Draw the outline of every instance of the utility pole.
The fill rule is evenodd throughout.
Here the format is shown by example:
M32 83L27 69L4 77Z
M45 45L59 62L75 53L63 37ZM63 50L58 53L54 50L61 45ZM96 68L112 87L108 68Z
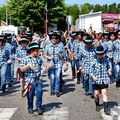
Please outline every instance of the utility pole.
M47 11L47 3L46 1L45 10L45 17L44 24L45 34L47 34L48 30L48 24Z

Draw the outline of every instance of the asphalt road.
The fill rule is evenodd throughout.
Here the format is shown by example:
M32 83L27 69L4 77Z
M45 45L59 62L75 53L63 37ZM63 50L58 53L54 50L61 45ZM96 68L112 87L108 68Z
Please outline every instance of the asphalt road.
M13 85L13 90L12 88L11 92L8 92L3 96L2 97L0 92L0 120L120 120L119 113L120 115L120 106L119 108L120 102L120 88L116 88L115 85L116 84L111 84L109 90L109 96L111 112L112 113L111 116L106 116L103 111L102 98L101 99L101 112L96 112L95 109L94 100L89 97L91 96L85 96L81 84L77 85L76 82L76 80L71 80L72 76L71 75L71 70L69 66L69 70L67 72L63 73L64 85L64 91L63 93L59 98L55 96L50 96L49 89L49 80L47 76L44 76L43 79L43 92L44 90L43 99L43 106L45 110L44 114L42 116L38 116L36 110L33 115L28 114L27 107L27 103L26 98L21 97L20 87L19 85L19 81L15 81Z

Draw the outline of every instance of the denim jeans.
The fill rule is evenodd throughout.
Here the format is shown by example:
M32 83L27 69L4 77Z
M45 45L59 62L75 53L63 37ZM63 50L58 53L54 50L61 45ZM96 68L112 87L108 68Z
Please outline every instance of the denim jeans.
M12 80L11 76L12 78L11 73L11 64L8 64L7 66L6 75L7 73L6 78L6 84L12 83L11 82L11 78Z
M75 61L73 60L70 61L72 70L72 76L75 77L76 76L75 69Z
M7 64L5 64L1 66L0 71L0 87L1 87L6 84L6 74L7 76L6 72L7 68Z
M88 74L84 74L84 78L83 83L85 91L85 92L93 94L93 80Z
M119 78L120 74L119 76L120 72L120 64L114 64L114 69L115 75L114 73L115 77L115 81L119 81Z
M49 69L48 73L49 71L50 81L50 92L52 92L59 93L60 91L60 74L62 70L62 68L58 67L60 68Z
M37 85L34 83L32 83L32 88L30 92L29 91L27 95L28 105L28 109L33 109L33 106L34 94L36 95L36 109L39 109L40 110L42 106L42 100L43 90L42 89L43 85L42 80L39 80L38 85Z
M77 69L78 70L80 66L80 60L75 60L75 64ZM80 81L81 75L80 71L78 74L77 72L77 81Z

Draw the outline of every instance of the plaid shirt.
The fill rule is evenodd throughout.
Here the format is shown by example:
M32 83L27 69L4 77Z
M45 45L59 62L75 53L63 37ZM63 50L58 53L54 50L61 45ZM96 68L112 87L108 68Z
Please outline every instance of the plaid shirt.
M119 63L120 61L120 40L117 40L113 42L113 60L117 63Z
M95 47L87 48L85 45L83 50L82 48L79 53L80 57L81 59L82 57L82 62L81 66L82 68L82 72L86 74L90 74L90 71L91 65L95 60L96 58Z
M23 48L22 46L18 46L17 50L16 51L16 57L19 58L23 59L29 54L26 53L27 49L28 48ZM20 62L17 63L20 65Z
M68 50L69 49L72 50L73 49L74 39L70 39L67 44L66 46Z
M108 50L108 41L106 40L100 40L98 44L99 45L103 46L106 51Z
M10 58L10 52L5 46L4 44L0 49L0 68L3 64L7 63L7 62Z
M96 60L91 66L91 74L89 75L94 76L98 79L93 83L101 84L104 83L105 84L109 84L110 80L108 73L112 71L112 67L111 63L108 58L104 57L106 58L101 59L103 60L96 59Z
M41 58L39 56L35 59L30 55L26 56L28 57L24 57L26 58L22 60L20 66L21 67L22 67L28 64L32 64L35 69L36 70L28 69L24 74L25 78L25 82L30 83L34 82L35 78L40 78L41 76L41 66L43 62Z
M16 60L15 59L14 50L14 46L13 46L9 43L5 43L5 46L7 50L9 50L11 62L12 61Z
M108 41L107 45L108 43L107 47L108 45L108 49L107 54L109 58L113 58L113 43L110 39L110 41Z
M73 43L73 48L71 49L74 53L74 59L79 60L80 60L80 57L79 52L82 48L83 50L83 44L82 46L83 42L79 41L76 41L76 39Z
M48 56L53 56L54 57L53 60L48 60L48 62L53 62L54 63L54 67L57 68L62 67L63 62L62 64L63 57L62 59L59 55L60 54L64 54L65 56L65 51L64 47L60 44L62 43L59 43L55 45L54 46L51 42L50 45L46 47L44 54Z

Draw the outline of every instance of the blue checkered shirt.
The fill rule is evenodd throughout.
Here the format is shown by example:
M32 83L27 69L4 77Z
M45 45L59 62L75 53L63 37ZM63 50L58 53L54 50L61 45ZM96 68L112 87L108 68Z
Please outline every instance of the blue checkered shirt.
M113 58L113 43L110 39L110 41L108 41L107 45L108 43L107 47L108 45L108 49L107 54L109 58Z
M82 72L86 74L90 74L90 71L91 65L95 60L96 58L95 47L87 48L85 45L83 50L82 48L79 53L80 57L81 59L82 57L82 61L80 62L82 62L81 66L82 68Z
M68 50L69 49L72 50L73 48L74 39L70 39L67 44L66 46Z
M9 49L10 57L11 61L13 62L15 59L14 50L14 46L13 46L9 43L5 43L5 46L8 51Z
M120 40L117 40L113 42L113 60L117 63L119 63L120 61Z
M36 70L29 69L24 73L25 81L25 82L30 83L34 82L34 81L36 77L39 78L41 77L41 66L43 62L41 58L38 56L38 57L34 59L31 55L28 55L28 56L24 58L21 62L20 67L22 67L28 64L32 64L35 69Z
M112 71L112 67L111 63L109 59L105 57L106 58L104 58L101 60L98 59L98 57L94 63L93 61L93 64L91 66L91 74L89 75L94 76L98 79L93 83L101 84L104 83L105 84L109 84L110 80L110 78L108 74L108 73Z
M26 53L27 49L27 47L25 48L21 47L23 46L18 46L17 50L16 51L16 57L19 58L23 59L29 54ZM18 62L18 65L20 65L20 62Z
M59 54L64 54L65 56L65 50L63 46L62 47L61 43L59 43L55 45L54 46L51 42L49 45L50 46L47 46L44 52L45 55L49 56L53 56L54 57L53 60L48 60L48 62L53 62L54 63L54 67L57 68L62 67L63 62L63 58L60 57Z
M75 40L73 44L73 46L72 50L74 53L74 59L79 60L80 60L80 55L79 54L80 50L84 49L83 48L83 42L81 41L77 41Z
M103 46L106 51L108 50L108 41L104 40L100 40L98 44L99 45Z
M0 67L4 64L8 63L7 62L10 58L10 51L7 49L6 48L4 44L0 49Z

